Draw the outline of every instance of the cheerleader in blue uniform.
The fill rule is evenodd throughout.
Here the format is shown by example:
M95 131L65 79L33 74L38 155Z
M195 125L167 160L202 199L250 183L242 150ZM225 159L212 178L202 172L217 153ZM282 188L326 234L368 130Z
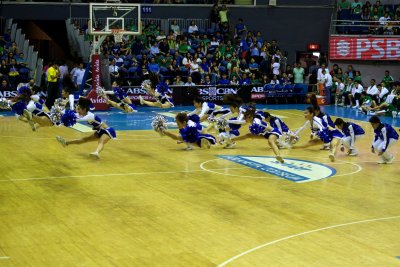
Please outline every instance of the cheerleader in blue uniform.
M280 154L280 151L278 145L278 140L282 134L279 130L261 119L253 109L248 109L244 114L244 118L246 122L250 124L249 129L251 133L241 136L237 137L236 140L243 140L249 138L263 138L268 140L269 145L273 151L275 155L275 157L280 163L284 163L284 160Z
M369 121L371 125L374 130L375 135L373 143L371 148L372 154L377 152L380 159L377 164L390 164L394 162L395 157L387 150L392 146L398 141L399 136L394 128L390 125L385 123L381 123L380 119L376 116L372 116Z
M167 136L175 140L184 142L187 146L184 150L193 150L193 145L197 145L197 146L205 148L209 148L216 143L215 137L209 134L202 134L202 128L199 123L197 115L191 116L192 121L186 113L182 112L176 115L175 119L177 126L179 130L179 135L169 132L165 128L155 127L155 130L162 134Z
M305 124L294 133L297 135L309 125L310 125L311 131L310 140L307 146L311 145L321 140L324 144L324 147L329 147L330 152L329 159L333 162L335 161L337 149L340 144L340 142L344 135L340 131L333 128L329 128L329 126L325 126L323 122L320 118L316 116L313 107L307 107L304 112L304 116L306 120Z
M158 75L152 72L149 72L149 79L142 81L142 88L146 90L148 94L152 95L156 100L155 102L148 101L144 100L142 96L139 96L140 104L149 106L154 107L165 108L169 108L174 107L172 96L172 91L165 82L160 82Z
M92 157L98 159L100 153L103 149L105 144L112 139L116 139L116 133L114 129L110 127L106 124L96 115L89 111L90 110L91 100L84 98L80 98L78 102L77 112L76 117L76 122L87 122L95 131L92 135L75 140L67 141L60 136L56 137L57 141L61 143L65 147L69 145L78 144L82 144L88 142L94 141L98 140L98 145L96 150L88 155Z
M105 91L103 88L99 89L99 95L105 99L107 103L108 104L127 113L137 112L137 108L136 108L135 104L133 104L131 100L125 91L120 87L116 81L114 81L112 85L112 91ZM112 99L107 95L113 95Z
M346 155L353 156L357 156L358 152L355 146L355 141L359 139L364 136L365 132L360 125L350 122L346 122L342 119L341 118L337 118L334 123L335 127L342 132L344 136L342 139L343 148L342 151L344 151L344 147L348 150Z
M268 112L264 111L263 113L264 117L264 120L269 123L272 127L278 129L282 134L281 138L278 141L278 146L281 148L291 148L291 144L295 142L294 141L295 134L289 130L289 128L280 118L273 116Z

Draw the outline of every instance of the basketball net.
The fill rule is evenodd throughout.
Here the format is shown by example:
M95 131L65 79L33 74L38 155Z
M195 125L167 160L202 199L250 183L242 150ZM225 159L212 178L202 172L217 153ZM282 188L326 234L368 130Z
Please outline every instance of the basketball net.
M115 43L119 43L123 41L123 34L124 30L120 29L111 29L112 35L113 33Z

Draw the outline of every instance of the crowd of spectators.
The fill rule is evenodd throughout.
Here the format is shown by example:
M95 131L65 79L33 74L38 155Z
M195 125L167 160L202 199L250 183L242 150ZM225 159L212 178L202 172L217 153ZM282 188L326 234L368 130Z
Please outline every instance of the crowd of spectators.
M339 33L361 33L379 35L400 35L400 5L396 5L390 4L384 5L378 0L373 4L369 1L353 0L338 0L338 20L342 20L341 26L337 27ZM349 21L354 21L350 23Z
M10 31L8 31L1 36L0 37L0 57L1 55L0 64L0 91L8 91L16 87L17 84L21 82L27 82L30 80L29 77L30 70L27 66L25 55L18 48L16 43L11 41L10 35Z
M292 65L288 64L288 52L282 52L277 40L267 40L260 31L253 31L248 29L242 18L232 23L229 14L229 9L224 5L215 4L210 12L210 18L211 24L209 29L199 29L194 20L187 29L180 28L176 21L172 21L168 33L163 32L160 26L153 21L143 26L142 35L134 36L124 36L122 42L116 43L112 36L107 37L101 47L101 52L104 57L109 59L109 67L111 82L118 80L120 84L137 85L141 83L143 75L149 71L157 73L169 84L193 84L198 85L231 84L235 85L252 84L273 84L304 83L304 70L294 70Z
M344 71L338 64L334 64L330 70L324 63L317 69L317 77L319 88L323 88L328 99L332 103L350 108L358 109L360 112L364 112L373 115L376 111L385 110L384 114L390 105L391 109L389 115L396 117L398 112L400 112L400 82L398 81L391 75L389 70L385 70L384 74L379 78L373 78L368 82L363 80L361 71L354 69L352 65L348 65ZM369 102L366 101L368 98Z

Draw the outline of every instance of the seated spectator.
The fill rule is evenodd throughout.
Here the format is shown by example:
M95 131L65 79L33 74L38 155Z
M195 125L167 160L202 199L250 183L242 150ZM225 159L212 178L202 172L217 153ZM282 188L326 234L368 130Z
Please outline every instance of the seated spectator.
M243 20L244 19L240 18L239 17L238 22L235 26L235 33L234 37L236 38L237 37L243 38L241 37L245 36L247 29L244 23L243 24Z
M175 37L179 35L181 35L180 26L178 25L176 20L173 20L173 21L170 27L173 32L173 33Z
M173 85L175 85L182 86L186 84L181 80L181 76L177 75L174 79Z
M239 85L239 80L238 82L237 76L232 76L230 82L231 85Z
M160 68L159 64L155 61L155 57L152 57L149 64L147 66L148 71L158 74L159 74L160 70Z
M277 75L273 75L273 77L270 82L271 85L276 85L280 84L280 82Z
M250 73L250 84L255 85L261 84L260 80L258 79L256 74L254 73Z
M378 103L382 103L386 98L389 94L389 90L380 83L377 87L378 93L376 98L376 102ZM392 92L394 96L395 94L396 96L396 92Z
M227 77L227 73L222 73L221 75L222 77L218 80L217 84L220 85L229 85L230 83L229 79Z
M248 85L250 84L250 80L247 76L247 73L243 73L242 75L242 79L240 79L239 84L242 85Z
M191 23L191 24L188 29L188 33L191 34L193 34L199 31L197 24L196 26L194 19Z
M110 66L109 64L109 70L111 82L112 84L113 82L118 80L120 76L119 72L119 68L116 64L116 62L114 59L111 62ZM75 75L75 72L74 73Z
M186 42L188 41L182 40L181 40L179 44L178 50L179 54L187 54L191 48L191 46Z
M281 82L281 84L285 85L287 84L291 84L291 80L288 76L287 73L284 72L282 75Z
M0 87L0 91L8 91L12 88L11 87L7 80L3 79L1 82Z
M150 54L155 57L157 57L160 52L158 47L158 43L157 42L153 42L151 45L150 50Z
M361 84L362 84L362 80L361 73L360 71L355 71L355 75L353 80L356 81L360 82L358 83Z
M370 85L367 89L366 94L372 98L372 99L376 101L379 94L378 88L377 87L375 83L376 83L375 79L371 79L370 84Z
M187 82L183 85L188 86L195 86L195 83L192 82L192 77L188 76L187 78Z
M207 74L207 75L204 76L204 82L203 80L202 85L215 85L215 81L214 83L211 79L211 76Z
M259 69L259 65L256 63L254 58L251 58L250 60L249 69L251 73L258 73Z

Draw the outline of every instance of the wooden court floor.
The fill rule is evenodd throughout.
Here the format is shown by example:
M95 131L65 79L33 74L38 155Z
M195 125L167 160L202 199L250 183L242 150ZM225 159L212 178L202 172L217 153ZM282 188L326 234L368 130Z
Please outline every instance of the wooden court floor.
M217 157L223 155L273 156L266 140L246 140L238 144L236 149L228 150L217 147L184 151L184 146L166 137L161 137L153 131L118 131L118 140L108 143L99 160L92 160L87 156L97 145L92 143L64 148L54 140L56 135L72 138L86 135L68 128L41 128L36 132L14 118L0 117L0 266L325 266L400 266L400 177L399 170L400 154L399 143L393 150L398 158L392 165L378 165L376 155L370 153L372 130L367 122L360 123L366 130L366 137L357 144L361 155L350 158L340 153L335 163L329 163L328 152L319 150L320 146L282 151L284 156L321 163L336 169L336 174L329 178L306 183L297 183ZM288 117L284 119L291 128L297 128L304 123L301 111L287 110L272 113ZM306 143L309 132L304 130L299 145Z

